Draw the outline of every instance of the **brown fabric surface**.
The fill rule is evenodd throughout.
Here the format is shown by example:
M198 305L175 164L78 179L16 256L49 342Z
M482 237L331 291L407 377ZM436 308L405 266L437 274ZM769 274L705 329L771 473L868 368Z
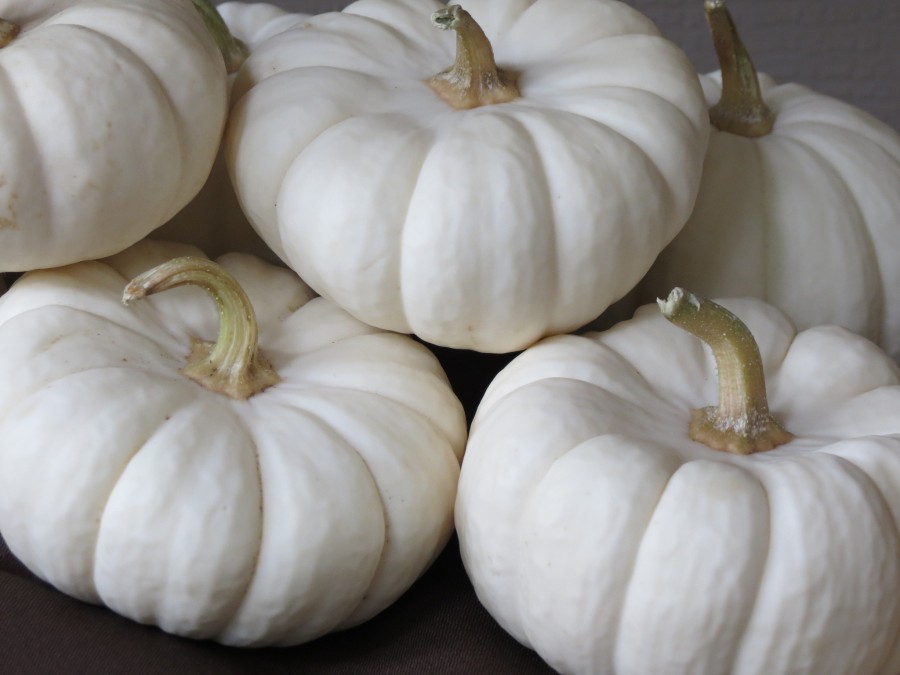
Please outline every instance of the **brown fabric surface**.
M429 571L393 605L364 625L291 648L240 649L171 636L156 628L139 625L106 609L74 600L33 577L12 555L0 539L0 673L23 675L59 673L223 674L310 673L382 673L420 675L428 673L502 673L541 674L553 672L533 653L517 643L494 622L477 601L464 572L454 538Z
M448 674L513 673L524 675L553 673L538 656L508 636L480 605L462 565L455 536L433 566L397 602L364 625L291 648L240 649L168 635L155 627L139 625L107 609L74 600L35 578L11 553L0 538L0 672L11 675L76 674L203 674L332 673ZM435 349L470 417L488 382L513 356L494 356Z

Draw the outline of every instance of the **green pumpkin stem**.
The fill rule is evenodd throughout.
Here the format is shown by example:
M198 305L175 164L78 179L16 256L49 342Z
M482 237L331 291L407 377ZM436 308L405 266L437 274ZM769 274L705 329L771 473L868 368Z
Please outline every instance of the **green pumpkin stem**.
M721 99L709 110L710 121L717 128L723 131L750 138L765 136L773 130L775 117L763 99L756 70L738 32L732 17L723 0L705 0L704 8L721 71L722 81Z
M20 32L21 28L19 25L7 20L0 18L0 48L4 47L11 43L16 38Z
M440 29L456 31L456 59L454 65L425 81L443 100L456 109L468 109L480 106L508 102L519 97L514 74L497 67L491 43L475 20L458 5L450 5L432 14L432 23Z
M193 5L201 15L208 30L215 40L223 56L228 74L238 70L249 55L249 51L246 45L240 40L232 35L227 25L216 8L210 0L193 0Z
M196 339L193 344L186 364L180 371L188 378L211 390L239 400L244 400L278 382L280 378L258 349L258 331L256 319L248 297L237 281L218 264L206 259L197 257L181 257L162 264L140 275L127 284L123 296L125 305L152 294L185 285L201 286L214 300L219 312L219 333L215 344Z
M711 348L716 364L719 388L718 405L693 410L689 430L690 438L717 450L743 455L769 450L790 441L793 437L769 413L763 367L758 345L746 325L730 311L711 301L700 298L680 288L674 288L666 300L658 300L661 311L668 320L702 340Z

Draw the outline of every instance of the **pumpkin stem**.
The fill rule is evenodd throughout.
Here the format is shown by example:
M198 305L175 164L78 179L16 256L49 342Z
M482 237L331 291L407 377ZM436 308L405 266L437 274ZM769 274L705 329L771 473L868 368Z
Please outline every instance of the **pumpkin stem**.
M122 301L127 304L158 292L186 285L200 286L211 295L219 311L219 334L215 344L195 339L186 364L181 370L184 375L211 390L242 401L278 382L280 378L258 349L258 328L254 312L248 297L237 281L219 265L207 259L189 256L173 259L140 275L127 284Z
M790 441L793 437L769 413L762 362L758 346L747 326L731 312L714 302L700 298L680 288L674 288L666 300L658 300L661 311L668 320L704 341L712 350L718 374L719 394L718 405L693 410L689 431L691 439L705 444L713 449L741 455L768 450Z
M0 48L4 47L11 43L16 38L20 32L21 28L19 25L7 20L0 18Z
M738 32L732 17L723 0L705 0L704 8L721 71L722 81L722 97L709 111L710 121L717 129L749 138L764 136L772 132L775 116L763 99L756 70Z
M448 104L457 109L468 109L485 105L507 102L519 97L514 73L497 68L491 44L481 28L470 15L458 5L451 5L432 14L432 24L443 30L451 29L456 31L456 59L453 66L426 80L427 85Z
M228 74L238 70L249 55L249 51L244 42L232 35L227 25L216 8L210 0L193 0L193 5L201 15L208 30L215 40L223 56Z

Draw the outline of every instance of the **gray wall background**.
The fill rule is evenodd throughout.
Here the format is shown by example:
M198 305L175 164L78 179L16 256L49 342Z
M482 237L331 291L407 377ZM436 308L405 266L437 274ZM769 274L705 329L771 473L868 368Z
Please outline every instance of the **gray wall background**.
M729 0L729 6L757 68L781 81L799 82L825 94L844 100L874 115L894 128L900 130L900 18L900 0ZM699 71L704 72L717 68L703 12L703 0L625 0L631 5L652 19L664 35L684 49ZM349 4L349 0L267 0L291 11L310 13L339 10Z

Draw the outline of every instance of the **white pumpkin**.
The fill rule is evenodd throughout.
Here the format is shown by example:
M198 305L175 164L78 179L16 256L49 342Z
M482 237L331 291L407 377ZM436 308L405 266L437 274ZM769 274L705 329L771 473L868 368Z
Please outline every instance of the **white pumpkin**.
M177 214L153 233L153 238L195 244L208 255L214 257L230 252L250 253L273 263L280 264L280 260L262 240L252 227L243 212L235 194L222 154L219 152L207 180L197 195ZM233 37L244 45L248 53L268 38L282 31L303 23L308 15L289 12L275 5L262 2L225 2L215 7Z
M4 73L0 96L3 144L0 148L0 271L18 271L65 264L115 253L138 241L181 209L199 190L210 171L220 140L226 113L226 74L222 55L191 0L0 0L0 20L16 28L0 49L0 67Z
M763 73L758 78L759 93L775 122L768 133L713 125L697 203L684 229L659 257L644 282L640 301L647 302L678 284L708 296L753 296L782 308L802 328L828 323L841 325L878 343L897 360L900 354L900 133L855 107L795 83L779 83ZM725 62L747 66L743 74L726 68L730 82L726 98L736 96L741 83L754 82L753 68L722 2L706 2ZM709 107L715 106L723 96L721 71L700 77Z
M687 58L638 11L611 0L469 0L463 11L434 0L359 0L341 11L321 14L260 44L238 73L225 143L226 160L244 211L265 242L314 289L373 326L417 335L436 345L488 352L507 352L523 348L544 335L572 330L588 322L632 288L683 224L694 202L709 126L697 78ZM467 55L482 65L472 70Z
M209 352L203 339L217 339L216 309L207 294L196 288L184 288L126 307L120 301L128 278L175 255L198 255L196 248L145 241L110 259L25 274L0 300L0 531L10 549L30 570L64 592L173 633L236 645L296 644L367 620L401 595L439 553L452 532L453 502L466 429L463 411L432 353L408 337L374 330L312 293L292 272L237 253L219 259L245 290L257 312L259 356L255 347L256 324L238 286L195 262L166 283L160 270L129 285L131 299L191 280L209 286L223 310L221 341Z
M473 421L459 484L456 519L463 562L481 601L504 628L561 672L607 675L783 675L788 673L896 675L900 666L900 369L870 341L833 325L798 332L783 314L758 299L724 302L750 329L760 345L755 370L740 359L714 358L700 340L666 321L655 305L639 308L634 318L603 333L550 337L515 358L489 386ZM693 439L692 411L717 402L716 370L731 373L717 394L729 404L750 390L733 386L736 365L747 382L768 380L768 412L793 438L772 449L742 456L715 450ZM683 311L687 295L663 304L667 312ZM761 416L733 415L733 428Z
M264 2L230 0L217 5L216 9L234 37L243 42L250 51L269 38L286 30L304 24L309 15L305 13L289 11L280 6Z

